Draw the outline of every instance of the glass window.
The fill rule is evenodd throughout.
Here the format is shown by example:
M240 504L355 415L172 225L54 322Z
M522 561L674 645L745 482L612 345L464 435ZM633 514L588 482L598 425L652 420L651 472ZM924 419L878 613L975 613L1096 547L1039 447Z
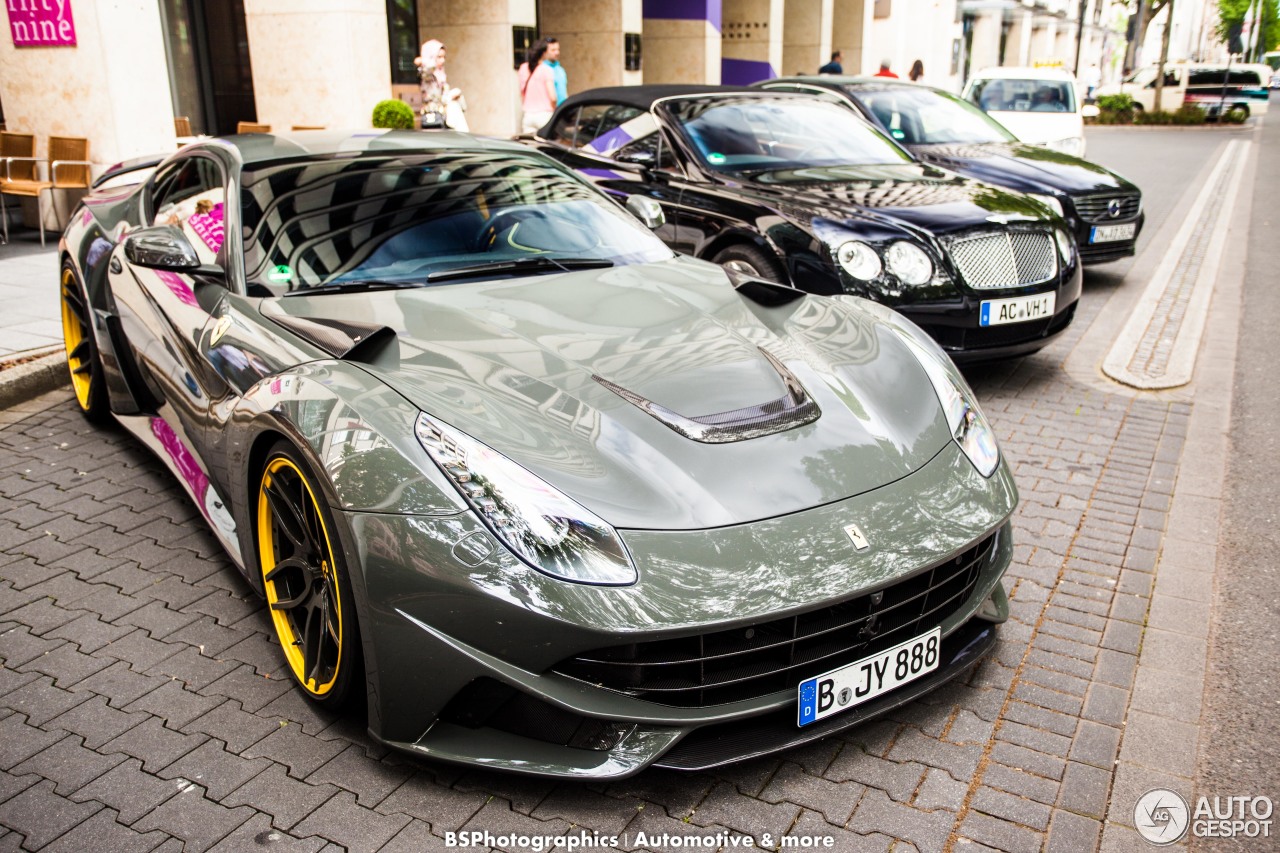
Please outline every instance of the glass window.
M698 153L704 165L718 172L756 172L840 165L883 165L910 162L909 156L845 107L806 98L786 97L721 97L713 99L694 99L669 102L670 116Z
M641 33L625 33L624 38L624 67L626 71L642 71Z
M420 53L417 0L386 0L387 25L388 29L392 84L413 84L418 82L419 76L414 60Z
M589 104L582 107L578 116L574 147L590 146L594 151L601 153L611 152L634 136L616 133L620 126L647 111L633 106L621 104Z
M266 164L246 168L242 174L241 206L246 279L275 292L369 279L426 284L429 274L462 266L534 258L606 260L618 265L670 258L671 252L656 237L586 182L546 159L511 153L455 151L429 155L375 156Z
M973 84L967 99L985 111L1044 112L1076 112L1075 94L1071 81L1038 79L978 79Z
M621 147L614 154L615 158L621 159L629 155L640 154L648 154L653 158L654 168L665 171L678 172L678 167L675 161L670 143L663 138L660 131L655 131Z
M552 126L548 139L563 145L573 147L577 133L579 108L571 108L560 111Z
M970 104L956 97L924 88L902 86L878 90L862 90L855 87L847 87L850 96L865 106L890 133L892 137L906 144L973 144L1014 141L1016 137L987 115Z
M214 263L224 240L225 187L220 167L213 161L203 157L191 157L157 175L151 198L151 208L154 212L152 225L180 225L203 263Z

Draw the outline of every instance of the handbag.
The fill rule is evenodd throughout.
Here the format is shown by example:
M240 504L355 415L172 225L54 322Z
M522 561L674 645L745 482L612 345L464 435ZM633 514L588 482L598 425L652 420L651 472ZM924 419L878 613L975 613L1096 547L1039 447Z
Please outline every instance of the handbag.
M420 125L421 129L445 129L446 125L444 113L438 110L424 108L421 114Z

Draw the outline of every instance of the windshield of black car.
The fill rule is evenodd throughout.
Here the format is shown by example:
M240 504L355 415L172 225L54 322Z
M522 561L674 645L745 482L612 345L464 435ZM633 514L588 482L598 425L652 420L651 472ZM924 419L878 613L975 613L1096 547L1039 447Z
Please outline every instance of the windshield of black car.
M845 107L800 97L772 98L737 97L671 101L668 113L708 169L724 173L742 173L848 165L892 165L912 162L909 156Z
M426 283L429 274L465 266L535 257L551 259L596 259L623 265L669 258L672 254L652 233L581 179L543 158L505 151L450 151L437 153L328 158L245 167L242 178L241 207L246 279L275 293L359 281ZM506 275L526 274L535 267L514 264Z
M1015 136L979 109L951 95L920 87L895 86L881 90L864 90L849 86L846 91L870 111L894 139L906 144L975 144L1016 141Z

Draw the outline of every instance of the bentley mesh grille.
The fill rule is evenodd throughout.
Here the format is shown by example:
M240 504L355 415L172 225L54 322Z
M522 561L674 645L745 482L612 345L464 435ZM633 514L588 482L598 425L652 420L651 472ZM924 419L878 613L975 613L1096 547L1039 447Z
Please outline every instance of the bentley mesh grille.
M1127 221L1136 217L1140 209L1141 199L1140 194L1126 195L1112 194L1097 194L1071 197L1071 202L1080 218L1089 222L1104 223L1114 221ZM1109 211L1114 200L1117 204L1117 214L1113 217Z
M1043 231L1012 231L958 239L950 244L949 251L964 280L973 289L995 289L1016 287L1041 283L1053 278L1057 270L1056 251L1052 237Z
M560 662L553 670L582 681L665 705L687 707L717 705L795 688L801 681L891 647L938 625L962 606L972 595L981 571L992 553L997 534L993 534L944 564L916 574L882 590L797 616L716 632L601 649Z

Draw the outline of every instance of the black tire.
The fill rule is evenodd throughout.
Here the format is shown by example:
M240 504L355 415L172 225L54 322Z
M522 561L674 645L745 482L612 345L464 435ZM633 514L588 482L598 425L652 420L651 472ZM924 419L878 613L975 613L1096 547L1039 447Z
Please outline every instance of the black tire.
M93 423L104 423L111 415L101 360L95 336L92 314L87 293L70 261L63 263L60 278L60 297L65 349L73 392L82 414Z
M754 245L741 243L731 245L719 251L712 259L716 263L731 269L766 280L785 284L787 280L783 266L776 257Z
M361 641L354 599L336 524L309 465L291 445L282 441L271 449L261 469L255 503L255 540L259 567L272 621L290 674L304 694L319 705L335 711L363 694Z

